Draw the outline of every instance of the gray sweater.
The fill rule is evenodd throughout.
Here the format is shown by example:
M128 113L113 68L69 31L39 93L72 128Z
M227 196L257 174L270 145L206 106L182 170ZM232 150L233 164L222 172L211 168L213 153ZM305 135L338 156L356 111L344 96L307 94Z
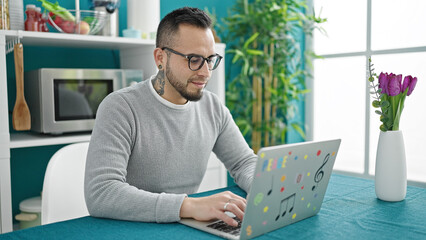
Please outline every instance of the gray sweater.
M175 105L160 97L155 91L150 80L112 93L104 99L99 108L88 151L85 178L85 200L91 216L127 220L150 222L171 222L180 220L179 214L182 202L187 195L197 191L205 173L210 154L212 150L222 162L240 187L248 192L252 179L257 157L249 147L233 120L229 111L212 92L205 91L201 100L197 102L189 102L184 105Z

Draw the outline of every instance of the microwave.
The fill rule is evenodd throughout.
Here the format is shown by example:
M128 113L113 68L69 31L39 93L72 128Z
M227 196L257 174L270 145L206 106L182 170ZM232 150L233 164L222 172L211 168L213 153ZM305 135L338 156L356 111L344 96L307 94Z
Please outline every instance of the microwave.
M72 132L79 132L92 131L94 124L97 110L100 104L105 97L112 92L130 85L134 83L142 81L143 77L142 70L106 69L71 69L44 68L25 72L24 77L24 81L25 85L24 92L31 115L31 131L47 134L51 134L55 135Z

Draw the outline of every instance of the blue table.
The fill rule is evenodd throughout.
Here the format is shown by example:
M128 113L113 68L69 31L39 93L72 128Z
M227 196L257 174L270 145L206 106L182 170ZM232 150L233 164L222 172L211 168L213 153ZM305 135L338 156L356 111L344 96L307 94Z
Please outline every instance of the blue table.
M373 239L426 239L426 189L408 186L407 195L405 201L394 203L384 202L376 198L374 190L374 182L369 180L333 174L327 191L321 211L315 216L259 237L258 239ZM218 237L191 228L177 223L164 224L133 222L122 221L89 217L84 217L77 219L50 224L0 235L0 239L115 239L218 239ZM230 187L225 189L245 197L245 193L237 187ZM219 190L196 194L193 196L204 196L225 190L220 188Z

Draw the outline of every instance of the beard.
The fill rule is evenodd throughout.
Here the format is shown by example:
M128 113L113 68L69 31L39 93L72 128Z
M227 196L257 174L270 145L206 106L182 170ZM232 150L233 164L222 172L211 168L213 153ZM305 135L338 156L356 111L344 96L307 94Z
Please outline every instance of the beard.
M186 84L179 81L175 76L170 69L169 62L167 62L166 73L166 78L167 78L169 82L182 97L189 101L198 101L202 98L204 89L199 89L195 92L190 92L187 90L188 84L192 81L191 79L187 80ZM192 79L195 80L199 80L197 79ZM207 82L206 85L207 87Z

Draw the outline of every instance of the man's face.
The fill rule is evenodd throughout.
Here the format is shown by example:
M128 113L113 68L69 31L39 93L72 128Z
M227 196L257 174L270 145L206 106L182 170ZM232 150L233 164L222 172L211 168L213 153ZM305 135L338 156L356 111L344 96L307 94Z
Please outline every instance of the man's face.
M166 77L171 86L173 87L172 94L179 95L175 97L180 97L190 101L197 101L201 99L203 92L203 90L211 76L211 72L208 68L206 63L204 63L202 68L196 71L190 70L188 66L188 60L184 57L173 53L167 50L164 50L168 56L165 72ZM187 25L180 25L178 34L175 36L173 50L188 55L194 54L206 57L215 54L214 43L214 39L210 29L203 29Z

